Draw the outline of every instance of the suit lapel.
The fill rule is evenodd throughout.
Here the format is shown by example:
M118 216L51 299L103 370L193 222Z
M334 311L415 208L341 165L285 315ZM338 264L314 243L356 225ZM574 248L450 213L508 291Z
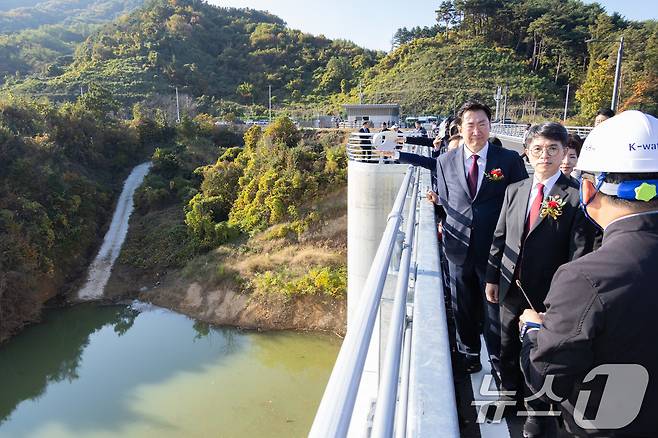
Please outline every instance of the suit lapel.
M455 172L459 181L468 197L470 198L470 192L468 188L464 166L464 145L462 144L453 156L452 163Z
M545 194L545 200L549 196L553 196L558 195L560 199L564 200L567 195L566 188L568 185L568 181L562 173L556 182L547 196ZM542 218L541 215L539 217L528 234L532 233L541 223L545 218Z
M526 215L529 202L530 193L534 180L533 178L527 178L519 187L517 191L517 196L516 198L518 203L517 212L517 219L518 235L523 237L527 215Z
M476 200L480 195L480 193L486 190L491 184L495 184L504 183L505 181L500 181L494 182L489 180L487 176L492 170L500 167L499 160L499 152L496 147L493 147L489 144L486 161L482 183L479 189L476 194Z

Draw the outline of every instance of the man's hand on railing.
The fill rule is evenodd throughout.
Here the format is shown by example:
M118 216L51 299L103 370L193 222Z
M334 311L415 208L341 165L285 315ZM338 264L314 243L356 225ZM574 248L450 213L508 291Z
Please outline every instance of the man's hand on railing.
M374 152L376 154L383 157L392 158L394 155L394 151L383 151L375 149Z
M426 199L434 204L438 204L439 199L437 193L431 190L428 190L426 194Z
M486 283L485 290L486 297L489 302L494 303L498 303L499 295L499 285L490 283Z

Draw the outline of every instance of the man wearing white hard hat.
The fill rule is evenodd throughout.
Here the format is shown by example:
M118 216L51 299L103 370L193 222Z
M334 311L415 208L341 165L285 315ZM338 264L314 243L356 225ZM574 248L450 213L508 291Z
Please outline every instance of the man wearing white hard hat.
M578 436L632 437L658 437L658 342L656 338L658 309L658 119L638 111L626 111L595 128L586 139L577 166L581 174L581 205L588 217L605 231L601 249L558 268L545 301L546 314L526 310L521 317L522 367L528 386L548 400L560 401L565 423L571 433Z

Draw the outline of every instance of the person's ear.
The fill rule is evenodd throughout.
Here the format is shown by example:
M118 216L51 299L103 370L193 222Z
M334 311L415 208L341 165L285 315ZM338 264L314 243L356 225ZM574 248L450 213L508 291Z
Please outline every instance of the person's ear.
M597 192L596 188L592 181L585 179L583 179L581 183L582 184L583 198L584 204L588 204L592 201L595 196Z

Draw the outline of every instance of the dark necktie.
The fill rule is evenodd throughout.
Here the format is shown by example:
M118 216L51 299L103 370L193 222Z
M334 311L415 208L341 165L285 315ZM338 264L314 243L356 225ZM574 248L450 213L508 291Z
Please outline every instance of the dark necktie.
M537 193L533 201L527 220L526 219L525 236L529 233L533 226L538 220L540 211L544 196L544 185L541 183L537 183Z
M479 170L477 160L480 158L477 154L472 155L473 161L470 169L468 173L467 181L470 195L471 199L475 198L477 191L478 176Z

